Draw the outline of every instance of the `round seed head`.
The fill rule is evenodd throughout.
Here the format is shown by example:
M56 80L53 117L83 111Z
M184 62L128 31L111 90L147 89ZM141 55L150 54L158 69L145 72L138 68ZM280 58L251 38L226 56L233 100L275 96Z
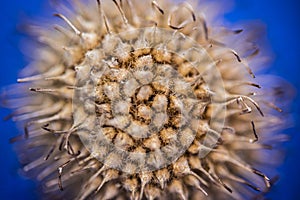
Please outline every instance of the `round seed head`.
M179 4L167 0L153 1L128 0L122 1L95 0L95 1L74 1L64 13L54 15L61 19L61 23L55 26L55 30L47 30L42 27L36 28L38 39L42 44L34 56L32 68L25 70L27 74L33 74L17 80L30 88L29 92L20 86L20 99L13 99L15 112L14 119L23 123L26 139L18 141L19 151L25 154L23 171L36 178L43 184L45 198L54 199L162 199L245 199L259 195L258 191L267 192L273 183L267 175L255 168L265 162L263 154L272 145L271 140L284 123L271 109L275 107L254 79L255 66L247 66L254 58L257 49L242 37L237 36L242 32L219 28L213 23L214 8L206 9L200 5L184 2ZM240 45L231 45L231 40L237 40ZM33 153L26 149L34 149Z

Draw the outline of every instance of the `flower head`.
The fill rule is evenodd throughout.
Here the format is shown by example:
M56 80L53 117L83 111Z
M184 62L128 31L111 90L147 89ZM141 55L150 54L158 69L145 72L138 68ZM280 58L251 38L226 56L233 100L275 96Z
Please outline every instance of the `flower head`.
M214 25L215 6L206 2L197 4L184 2L178 4L171 1L108 0L98 1L75 1L61 13L54 15L62 20L53 30L43 27L31 27L39 43L31 67L25 70L26 76L17 81L30 88L28 92L23 88L19 89L20 94L19 99L14 99L15 120L24 122L25 139L21 139L18 143L25 172L41 181L45 197L63 199L181 199L225 199L230 198L241 199L255 196L268 191L273 181L263 172L258 169L264 161L263 153L270 149L276 132L283 123L271 109L280 110L268 99L273 95L260 89L260 85L256 83L254 67L248 65L260 54L258 49L241 30L232 30Z

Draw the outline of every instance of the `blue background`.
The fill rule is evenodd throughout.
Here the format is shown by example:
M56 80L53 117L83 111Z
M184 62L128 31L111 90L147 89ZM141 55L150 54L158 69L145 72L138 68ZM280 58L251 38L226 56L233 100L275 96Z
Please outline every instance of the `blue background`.
M261 20L266 26L266 30L269 43L274 52L275 58L270 71L274 74L280 75L293 84L295 88L299 88L300 84L300 61L300 2L296 0L236 0L234 9L230 13L226 15L227 20L237 23L252 20ZM19 49L20 39L24 36L17 31L16 26L25 18L29 18L39 16L51 17L51 12L47 8L49 5L43 0L11 0L7 1L1 1L0 10L0 87L14 83L17 78L17 72L26 65L26 61ZM19 176L18 171L19 165L15 154L9 142L9 138L19 133L13 123L0 120L0 199L38 199L38 195L36 191L34 182ZM287 151L287 156L284 162L279 168L281 178L272 190L268 197L275 200L284 199L300 199L300 122L299 124L300 98L297 94L292 107L295 127L284 131L291 136L291 140L285 144ZM0 119L9 114L8 110L1 109Z

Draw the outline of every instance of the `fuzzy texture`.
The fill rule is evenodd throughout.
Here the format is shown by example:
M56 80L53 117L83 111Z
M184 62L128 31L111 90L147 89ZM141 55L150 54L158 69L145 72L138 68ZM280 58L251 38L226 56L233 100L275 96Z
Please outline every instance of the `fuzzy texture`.
M24 123L25 139L18 137L14 138L26 175L37 179L42 184L43 198L48 199L183 199L245 199L259 197L269 190L273 181L264 173L258 170L258 167L268 168L265 152L269 151L274 143L283 139L277 132L284 125L273 109L280 111L272 102L273 94L264 92L255 81L254 74L247 63L254 63L259 51L251 40L252 34L245 34L240 30L231 30L213 25L218 6L204 2L199 5L194 2L177 4L164 0L150 1L131 0L115 1L74 1L63 8L63 14L55 14L63 21L53 29L33 26L31 30L37 37L39 44L36 48L31 65L23 71L24 78L19 79L23 84L8 94L11 100L6 103L14 108L13 119ZM273 155L272 159L276 165L277 156Z

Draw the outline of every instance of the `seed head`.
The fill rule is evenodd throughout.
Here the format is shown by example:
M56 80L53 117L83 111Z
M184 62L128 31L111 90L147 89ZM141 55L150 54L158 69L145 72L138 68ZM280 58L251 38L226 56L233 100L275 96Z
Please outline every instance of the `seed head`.
M276 108L257 83L251 63L259 53L258 49L241 30L230 30L213 25L217 6L207 2L199 3L180 3L164 0L155 1L125 0L96 0L94 1L74 1L63 8L63 12L53 15L60 19L52 31L45 27L32 27L32 32L36 34L39 43L30 67L24 70L24 77L17 80L23 85L18 88L19 96L7 103L14 106L14 119L24 124L25 139L16 138L24 171L30 176L39 180L43 186L44 197L51 199L188 199L245 199L258 196L268 191L272 184L272 179L256 168L267 162L263 156L273 143L274 135L283 123L271 108ZM30 87L29 91L23 88Z

